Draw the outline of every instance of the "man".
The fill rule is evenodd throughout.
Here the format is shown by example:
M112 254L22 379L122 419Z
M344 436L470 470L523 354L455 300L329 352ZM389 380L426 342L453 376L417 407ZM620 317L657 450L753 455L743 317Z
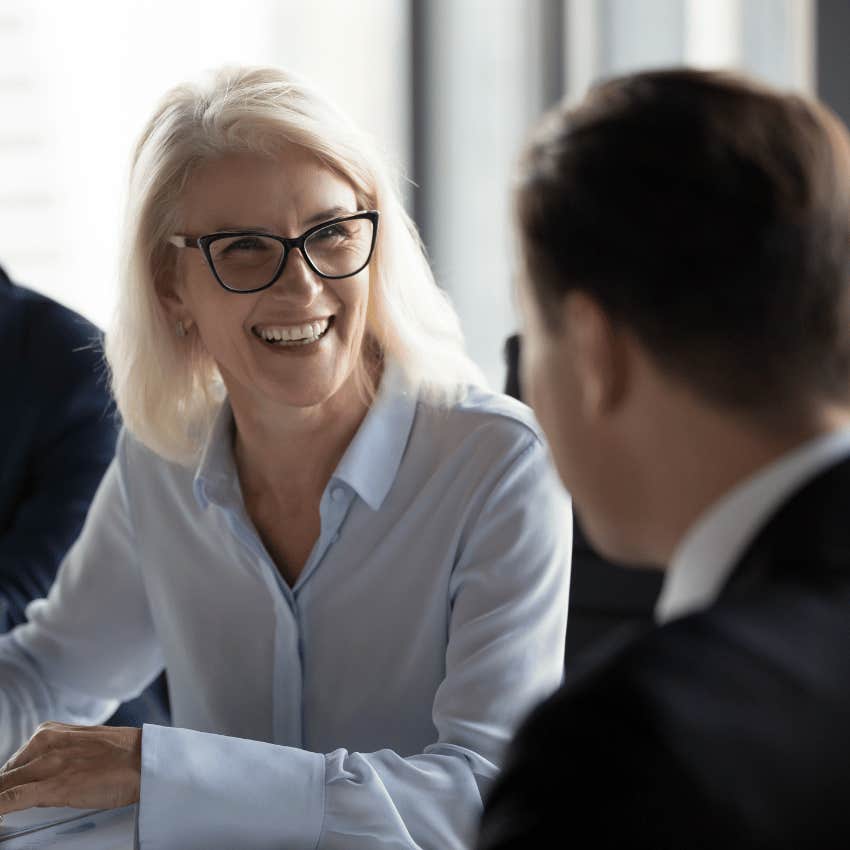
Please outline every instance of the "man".
M692 70L637 74L601 85L577 108L556 110L534 138L522 162L516 200L523 259L520 299L524 318L523 383L550 441L554 459L592 543L607 557L637 565L667 565L654 628L622 639L591 660L525 723L485 811L480 850L582 846L652 848L850 848L850 141L839 121L818 103L772 91L734 76Z

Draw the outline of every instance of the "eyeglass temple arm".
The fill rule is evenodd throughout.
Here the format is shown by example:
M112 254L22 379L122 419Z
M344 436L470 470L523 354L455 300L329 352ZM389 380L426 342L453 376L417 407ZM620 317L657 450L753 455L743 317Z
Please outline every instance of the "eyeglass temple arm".
M196 238L180 235L173 235L168 237L167 241L174 246L181 248L185 248L189 247L194 248L199 248L198 242Z

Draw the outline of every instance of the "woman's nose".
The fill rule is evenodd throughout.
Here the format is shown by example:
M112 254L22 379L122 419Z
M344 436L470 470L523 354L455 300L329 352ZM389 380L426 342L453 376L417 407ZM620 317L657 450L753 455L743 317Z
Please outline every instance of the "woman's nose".
M283 271L271 288L271 294L278 298L291 298L296 295L299 300L306 300L308 304L312 302L322 290L322 280L309 266L301 251L294 247L288 254Z

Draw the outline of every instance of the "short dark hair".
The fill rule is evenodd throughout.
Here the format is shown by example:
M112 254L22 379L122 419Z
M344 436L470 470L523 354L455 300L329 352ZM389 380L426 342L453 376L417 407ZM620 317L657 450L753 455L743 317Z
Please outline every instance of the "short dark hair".
M716 403L770 414L779 405L825 398L846 400L850 395L850 142L843 124L825 107L802 96L777 92L738 75L682 69L639 73L598 84L577 108L557 107L534 134L521 160L515 200L525 266L535 293L550 324L559 312L547 309L573 289L593 296L614 321L630 329L658 364Z

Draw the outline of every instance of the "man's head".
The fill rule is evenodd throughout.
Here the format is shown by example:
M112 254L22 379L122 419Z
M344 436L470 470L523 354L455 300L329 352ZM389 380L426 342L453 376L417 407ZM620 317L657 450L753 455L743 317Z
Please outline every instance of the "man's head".
M551 113L532 139L521 162L515 202L524 264L520 294L525 317L524 382L551 441L557 464L597 545L612 555L642 557L628 539L613 540L636 496L621 479L622 503L617 504L618 463L651 443L652 409L657 410L661 432L683 410L683 422L703 411L700 422L738 422L767 434L802 433L824 408L850 405L850 142L840 122L821 105L795 95L782 94L728 74L680 70L638 74L601 84L576 109L560 108ZM712 448L694 445L695 453Z

